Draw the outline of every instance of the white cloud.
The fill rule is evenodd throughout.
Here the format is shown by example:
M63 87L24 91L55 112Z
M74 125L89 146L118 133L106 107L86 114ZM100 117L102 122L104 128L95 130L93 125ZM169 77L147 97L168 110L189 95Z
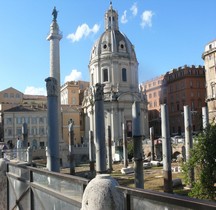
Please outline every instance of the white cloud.
M152 18L154 14L152 11L148 10L149 11L144 11L141 16L141 26L143 29L146 25L147 26L151 27L152 25Z
M65 76L65 82L64 80L65 83L71 81L77 81L82 79L82 73L75 69L74 68L68 76Z
M27 86L24 92L24 94L29 95L47 95L47 93L45 88L38 88L31 86Z
M128 22L127 17L127 11L126 9L121 17L121 23L125 24L126 23Z
M89 36L91 33L95 34L99 31L100 27L98 24L96 24L92 27L94 28L91 28L85 23L77 27L77 29L75 33L72 33L67 36L67 38L71 40L73 42L79 41L81 38Z
M136 16L138 12L138 10L137 3L134 3L130 9L134 17L135 16Z

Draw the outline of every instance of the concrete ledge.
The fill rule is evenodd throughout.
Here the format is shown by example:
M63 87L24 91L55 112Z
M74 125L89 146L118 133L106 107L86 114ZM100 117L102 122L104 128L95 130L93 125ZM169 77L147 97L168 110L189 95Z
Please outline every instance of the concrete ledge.
M122 174L127 174L134 173L134 169L132 167L128 167L126 168L122 168L121 171Z

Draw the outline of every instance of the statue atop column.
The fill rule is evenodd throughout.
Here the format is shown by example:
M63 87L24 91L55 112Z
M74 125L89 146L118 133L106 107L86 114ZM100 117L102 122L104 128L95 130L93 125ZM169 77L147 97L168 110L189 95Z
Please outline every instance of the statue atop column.
M53 21L56 21L58 13L58 10L57 12L56 8L55 6L52 12L53 17Z

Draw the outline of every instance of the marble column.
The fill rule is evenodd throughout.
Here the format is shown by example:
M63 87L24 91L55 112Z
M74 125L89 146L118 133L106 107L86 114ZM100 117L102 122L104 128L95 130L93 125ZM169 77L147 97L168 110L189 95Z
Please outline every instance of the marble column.
M95 134L94 139L95 137L96 158L96 173L101 174L102 174L107 172L106 165L106 155L105 136L105 129L104 114L104 110L103 91L103 85L102 85L99 83L98 82L95 86L94 93L95 102L94 106L95 108L95 112L94 116L95 116L94 120L95 130Z
M58 94L57 87L58 87L56 78L49 77L44 81L46 81L47 95L47 109L48 119L47 117L48 123L48 138L47 157L47 167L49 171L53 171L58 172L60 171L59 150L59 132L58 113Z

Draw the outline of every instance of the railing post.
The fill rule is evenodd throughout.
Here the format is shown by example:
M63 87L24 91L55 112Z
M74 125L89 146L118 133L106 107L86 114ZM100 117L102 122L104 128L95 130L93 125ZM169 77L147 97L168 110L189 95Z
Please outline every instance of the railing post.
M31 210L34 210L34 194L31 187L30 188L30 202ZM33 171L29 170L29 182L30 180L29 184L32 185L30 184L34 181L33 178Z
M124 198L125 202L124 207L125 205L125 210L131 210L131 206L130 197L130 193L129 195L126 191L126 193L124 193Z

